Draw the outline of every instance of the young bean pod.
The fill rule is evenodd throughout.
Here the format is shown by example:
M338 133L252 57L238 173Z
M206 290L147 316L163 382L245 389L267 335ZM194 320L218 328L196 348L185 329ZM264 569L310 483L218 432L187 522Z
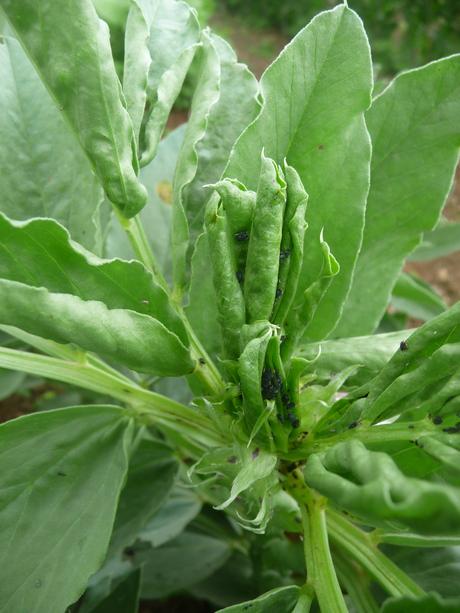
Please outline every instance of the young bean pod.
M249 241L244 283L244 293L247 312L247 318L249 323L259 320L268 320L271 315L276 296L279 265L279 256L282 234L283 220L286 198L286 184L281 169L269 158L265 157L262 152L262 160L257 195L256 206Z
M227 358L238 358L240 351L240 345L239 341L241 329L245 322L245 309L243 295L236 276L235 257L229 232L226 214L221 205L218 194L214 194L209 201L205 221L205 225L210 251L213 255L211 262L213 270L213 281L216 292L220 326L222 331L224 349L224 353Z

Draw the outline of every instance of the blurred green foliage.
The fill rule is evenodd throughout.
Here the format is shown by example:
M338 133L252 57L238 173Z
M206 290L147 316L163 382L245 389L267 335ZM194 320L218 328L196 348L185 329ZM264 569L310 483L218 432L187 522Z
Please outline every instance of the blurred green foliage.
M348 5L357 11L363 20L370 38L374 59L382 74L390 75L406 68L424 64L429 61L460 51L460 0L349 0ZM255 26L275 28L292 37L319 11L331 8L340 3L336 0L259 0L221 0L232 13L237 13Z

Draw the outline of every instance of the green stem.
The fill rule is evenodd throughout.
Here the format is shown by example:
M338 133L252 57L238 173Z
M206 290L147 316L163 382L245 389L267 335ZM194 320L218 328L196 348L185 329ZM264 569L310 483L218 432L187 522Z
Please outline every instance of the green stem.
M168 292L168 286L164 277L157 263L151 248L139 215L132 218L126 218L116 207L112 207L122 227L126 233L133 249L137 257L154 276L156 281Z
M321 609L324 613L347 613L347 609L334 567L329 546L325 511L326 499L318 495L307 487L304 482L302 472L296 468L288 478L288 487L300 506L304 536L304 551L307 570L308 584L313 587Z
M71 384L103 394L108 395L132 406L138 415L160 427L164 427L188 436L205 448L226 444L222 436L218 433L209 419L195 410L185 406L169 398L142 388L122 376L116 376L87 363L73 362L12 349L0 348L0 366L7 369L21 371Z
M180 305L172 301L175 305L187 331L190 340L192 356L197 362L198 365L192 376L199 381L204 388L206 393L219 396L223 394L225 390L225 385L217 368L205 350L195 333L188 319ZM118 210L114 209L120 223L127 235L137 257L154 276L157 281L169 295L170 290L166 281L157 263L144 230L140 217L136 216L131 219L125 218Z
M377 548L370 535L364 532L336 511L328 509L327 518L328 531L332 541L341 548L345 550L361 565L393 596L400 596L404 595L419 596L424 595L424 591L405 573Z
M309 613L314 599L314 591L312 587L307 583L302 588L299 598L295 607L292 613Z

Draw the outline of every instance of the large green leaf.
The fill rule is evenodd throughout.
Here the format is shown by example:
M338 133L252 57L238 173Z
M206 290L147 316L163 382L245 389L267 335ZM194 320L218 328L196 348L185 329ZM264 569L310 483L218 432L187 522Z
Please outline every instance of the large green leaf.
M184 80L199 44L200 28L195 12L184 2L173 0L132 0L126 27L125 50L125 60L123 84L127 105L142 152L141 165L147 164L154 156L173 104L181 89Z
M108 27L98 16L91 0L65 1L57 3L52 0L24 0L18 4L13 0L1 0L0 4L47 87L57 101L60 110L69 122L91 162L110 200L127 216L133 216L144 206L146 199L145 190L137 179L137 158L135 141L131 121L125 107L111 52Z
M287 586L272 590L253 600L238 604L224 609L220 609L218 613L241 613L248 610L252 613L277 613L283 611L283 613L292 613L298 601L300 590L299 586Z
M88 350L103 354L140 371L168 375L179 375L192 371L193 365L184 343L187 339L183 324L171 306L164 290L155 283L151 275L140 263L117 260L101 260L71 241L66 231L53 220L33 220L29 222L12 222L0 215L0 230L2 258L0 266L0 323L16 326L33 334L60 342L72 342Z
M332 500L335 504L361 517L372 525L387 524L406 526L423 534L457 534L460 526L460 489L439 483L434 483L409 477L403 474L387 453L369 451L358 439L337 444L321 456L313 454L309 457L305 470L305 477L308 484Z
M93 613L138 613L141 575L141 569L136 569L129 574L118 583L115 584L109 594L102 601L97 603L95 607L88 609Z
M399 75L380 96L376 98L365 117L372 140L371 186L368 199L364 237L350 293L338 327L333 333L337 336L369 335L374 331L383 314L404 259L420 242L422 232L429 230L435 226L451 185L460 147L460 54Z
M203 535L186 532L177 538L156 549L141 551L136 555L136 564L143 564L143 575L141 593L143 598L162 598L168 595L182 590L206 578L223 565L229 557L231 552L229 544L221 540Z
M334 9L320 14L296 36L264 74L261 81L263 107L257 118L240 137L232 153L225 175L239 180L254 191L259 174L261 150L280 164L286 159L296 169L309 196L307 215L310 233L306 233L306 241L312 236L318 236L324 227L324 237L341 267L341 273L333 280L307 330L307 337L314 340L324 337L334 326L339 317L348 289L358 251L361 243L365 204L369 185L370 143L364 120L364 112L371 102L372 74L369 47L361 21L354 12L342 4ZM298 299L308 286L318 278L323 260L320 251L309 249L305 241L303 270L298 285Z
M132 424L120 408L94 405L55 410L19 418L0 426L2 472L0 479L0 520L2 527L0 534L0 557L2 572L0 587L0 611L7 613L25 611L32 613L60 613L80 596L89 578L100 566L109 542L119 495L127 469L127 447L131 439Z
M27 219L31 217L52 217L67 227L73 238L84 246L97 252L101 251L101 236L100 207L103 196L102 190L87 158L82 151L75 136L61 116L57 107L18 42L13 38L5 37L0 45L0 125L0 191L1 195L0 210L15 219Z
M127 481L121 494L109 550L109 556L114 556L121 552L124 547L132 544L149 521L161 507L169 493L174 483L178 468L178 463L169 447L164 443L150 437L146 437L141 440L130 461Z
M445 598L460 597L460 584L458 580L460 573L460 546L422 549L415 547L386 547L385 552L393 561L427 592L436 591Z
M174 228L173 241L176 284L180 291L186 286L187 264L190 260L197 237L202 231L205 204L210 194L209 190L203 189L206 184L215 183L220 177L226 165L231 148L242 131L254 117L259 106L256 100L257 82L245 65L238 63L234 53L228 44L216 35L203 33L203 46L199 54L199 77L192 101L191 112L183 145L178 161L174 183Z

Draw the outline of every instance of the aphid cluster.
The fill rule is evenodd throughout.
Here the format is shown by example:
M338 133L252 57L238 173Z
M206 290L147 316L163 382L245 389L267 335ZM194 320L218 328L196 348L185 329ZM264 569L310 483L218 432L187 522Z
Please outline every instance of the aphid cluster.
M268 368L264 368L262 375L261 385L262 395L265 400L274 400L280 394L282 405L287 411L286 416L293 428L299 428L300 422L295 413L296 406L288 394L284 389L283 381L280 375L276 370ZM285 418L284 413L278 413L278 419L281 423L285 423Z

